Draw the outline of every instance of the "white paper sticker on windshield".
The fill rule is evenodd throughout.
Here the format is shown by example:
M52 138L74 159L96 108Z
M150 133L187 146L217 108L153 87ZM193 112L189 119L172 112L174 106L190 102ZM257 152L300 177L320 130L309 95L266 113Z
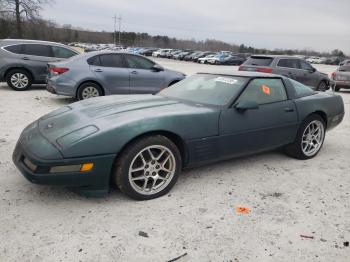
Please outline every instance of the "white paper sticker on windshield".
M234 83L235 85L238 81L236 79L223 77L218 77L214 80L217 82L221 82L233 85Z

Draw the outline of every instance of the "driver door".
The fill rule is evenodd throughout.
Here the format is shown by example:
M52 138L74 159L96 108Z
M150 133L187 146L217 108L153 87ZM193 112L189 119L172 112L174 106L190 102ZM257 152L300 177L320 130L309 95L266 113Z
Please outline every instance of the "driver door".
M297 114L295 105L293 101L288 100L283 81L279 78L257 78L251 80L235 104L244 101L256 102L259 105L257 109L238 110L234 106L223 111L220 117L219 123L220 141L220 146L223 157L243 155L272 149L293 142L295 136L297 131Z

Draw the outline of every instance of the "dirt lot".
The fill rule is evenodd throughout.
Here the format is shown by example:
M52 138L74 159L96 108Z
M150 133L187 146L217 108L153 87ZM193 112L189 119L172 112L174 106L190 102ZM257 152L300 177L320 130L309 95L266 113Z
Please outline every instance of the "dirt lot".
M105 198L93 199L81 197L63 188L34 185L25 180L12 163L11 155L21 130L28 124L42 115L58 107L72 102L72 100L50 94L40 87L26 92L13 92L6 85L0 84L0 261L168 261L183 255L178 261L344 261L350 261L350 247L345 247L350 239L350 157L350 120L348 114L340 126L327 134L323 149L316 158L308 161L294 160L278 152L272 152L224 162L196 169L185 171L169 195L151 201L137 202L129 199L116 190ZM158 60L163 65L190 74L200 71L234 71L237 67L227 66L210 66L164 60ZM341 93L346 105L346 112L350 111L350 90ZM251 213L244 215L235 213L237 206L250 207ZM319 70L331 73L335 68L331 66L318 66ZM304 238L301 234L313 238Z

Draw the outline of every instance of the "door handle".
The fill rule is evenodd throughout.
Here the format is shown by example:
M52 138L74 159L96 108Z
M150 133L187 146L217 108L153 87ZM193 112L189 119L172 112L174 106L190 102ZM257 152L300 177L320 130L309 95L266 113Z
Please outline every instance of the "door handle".
M103 70L101 69L96 69L93 71L98 72L103 72Z
M29 58L27 57L22 57L23 60L29 60Z
M285 108L284 111L287 112L294 112L294 109L292 108Z
M138 72L136 71L132 71L131 74L138 74Z

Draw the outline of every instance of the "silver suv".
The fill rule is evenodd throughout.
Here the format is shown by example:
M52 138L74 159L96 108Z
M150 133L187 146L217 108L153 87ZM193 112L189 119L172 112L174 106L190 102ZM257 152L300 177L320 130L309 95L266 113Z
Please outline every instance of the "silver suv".
M310 64L304 60L297 57L292 56L270 55L253 55L240 66L239 69L241 71L252 71L282 75L295 80L313 88L314 90L323 91L329 89L330 84L330 80L327 74L322 73L318 71Z
M77 51L65 45L51 42L30 40L24 40L7 39L3 40L0 40L0 81L6 81L11 88L17 91L21 91L29 89L33 83L38 84L42 84L46 82L47 72L47 63L50 62L60 61L79 54Z

